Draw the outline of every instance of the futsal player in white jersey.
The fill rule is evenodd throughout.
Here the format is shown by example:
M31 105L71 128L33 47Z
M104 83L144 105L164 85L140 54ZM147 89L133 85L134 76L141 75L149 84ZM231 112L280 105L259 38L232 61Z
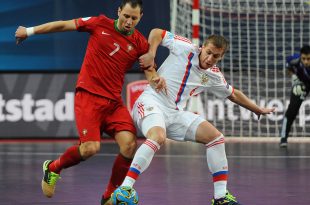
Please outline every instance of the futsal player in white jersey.
M165 142L166 138L179 141L191 141L204 144L206 148L206 156L209 169L212 173L214 186L214 197L211 204L221 204L238 205L237 200L227 191L228 165L225 150L223 134L210 123L198 115L188 111L183 110L187 101L190 97L204 91L211 92L221 99L227 98L233 102L253 112L258 116L272 113L276 109L260 107L254 103L239 90L235 89L229 84L226 81L220 70L216 65L223 57L229 45L228 41L222 36L214 35L209 36L205 41L202 48L198 48L187 39L160 29L153 29L150 34L148 39L150 46L148 55L146 55L144 61L150 61L155 59L157 49L160 44L170 50L170 54L158 70L158 74L166 80L167 88L166 92L157 92L148 86L137 100L133 108L133 118L136 125L147 139L139 148L136 153L130 168L122 185L132 187L140 174L146 170L155 154Z

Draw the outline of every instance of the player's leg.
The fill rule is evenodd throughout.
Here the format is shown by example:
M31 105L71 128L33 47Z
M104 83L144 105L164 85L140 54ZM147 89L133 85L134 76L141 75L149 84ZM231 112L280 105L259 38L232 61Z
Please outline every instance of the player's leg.
M136 142L136 135L130 132L126 131L121 131L115 135L115 139L118 144L120 148L120 152L117 156L114 162L109 182L102 196L101 204L104 205L110 205L111 203L110 199L111 195L116 188L120 186L124 179L132 161L137 145Z
M225 145L224 138L223 134L216 129L212 124L207 121L203 121L198 125L196 132L196 142L202 143L206 145L206 154L208 166L213 178L214 192L214 199L212 200L212 204L224 204L237 205L239 204L233 196L227 191L228 169L228 164L225 149Z
M140 174L147 169L154 156L156 152L165 141L166 138L164 117L161 111L157 106L152 99L148 98L149 99L144 99L144 102L138 99L135 104L133 108L133 119L137 126L142 132L142 134L148 138L139 148L136 153L128 171L125 179L121 186L127 186L132 187Z
M93 112L93 109L91 109L91 102L97 101L92 95L87 92L83 91L77 91L75 98L75 110L76 122L80 138L80 145L75 145L68 148L58 159L54 160L48 160L43 163L43 168L44 176L42 180L42 190L45 196L50 197L54 195L56 183L60 177L60 173L63 169L71 167L78 164L98 152L100 148L100 136L99 123L93 121L93 119L97 119L98 112Z
M213 176L214 192L215 204L219 203L224 200L225 200L232 204L237 204L236 200L227 200L226 197L229 197L227 190L228 167L227 162L224 143L224 137L212 124L208 122L200 116L191 112L183 111L185 112L178 112L174 114L173 119L178 119L178 123L174 123L172 122L167 125L167 134L168 138L181 141L191 141L201 143L206 145L206 153L207 161L209 169Z
M228 193L227 189L228 167L227 160L224 143L224 137L212 124L208 122L200 116L191 112L183 111L178 111L173 114L173 117L170 117L171 121L166 122L167 126L167 135L169 139L181 141L191 141L201 143L206 145L206 153L207 161L209 169L212 174L213 178L214 190L214 198L217 200L213 200L212 204L223 204L238 205L238 203L232 195ZM176 124L174 119L178 119Z
M166 139L166 135L164 119L161 114L154 113L156 114L149 115L143 118L140 123L141 127L140 128L143 134L147 138L144 142L138 149L136 153L123 183L122 182L122 186L127 186L132 187L138 178L149 166L155 154L160 148L164 143Z
M101 203L103 205L110 205L111 203L110 197L113 192L116 188L120 186L124 179L132 161L135 152L137 147L136 136L136 129L133 123L133 121L128 111L127 107L119 103L118 105L112 114L105 119L106 127L105 125L105 130L110 136L114 136L115 139L120 148L120 152L116 158L113 165L111 175L107 186L102 196Z
M117 191L123 187L125 186L128 187L132 188L139 175L141 174L147 169L151 162L157 150L159 150L160 146L155 140L158 138L154 137L154 140L148 139L141 145L135 154L133 159L130 165L129 169L126 169L127 173L122 172L122 179L124 179L122 184L118 187ZM153 130L152 127L146 136L151 136L154 132L158 133L162 133L162 129L157 127L156 126ZM106 200L108 199L103 199L101 204L104 205L112 205L112 199ZM154 118L147 122L152 123ZM116 171L117 175L119 175L119 170ZM146 123L141 123L144 124ZM156 140L159 141L161 140Z
M287 141L291 127L295 119L298 114L298 112L303 101L300 95L295 95L292 91L291 93L290 102L287 110L283 119L282 126L280 134L281 139L280 142L280 146L282 147L286 147L287 145Z

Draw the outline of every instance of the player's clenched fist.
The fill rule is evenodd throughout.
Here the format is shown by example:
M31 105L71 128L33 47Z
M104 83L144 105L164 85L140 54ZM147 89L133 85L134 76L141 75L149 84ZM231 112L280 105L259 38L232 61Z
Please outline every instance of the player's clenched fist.
M140 68L142 68L144 70L149 68L150 67L155 67L154 58L154 56L149 52L139 57L139 62Z
M19 26L16 31L15 33L16 43L17 44L19 44L20 43L28 37L26 29L28 28L21 26Z

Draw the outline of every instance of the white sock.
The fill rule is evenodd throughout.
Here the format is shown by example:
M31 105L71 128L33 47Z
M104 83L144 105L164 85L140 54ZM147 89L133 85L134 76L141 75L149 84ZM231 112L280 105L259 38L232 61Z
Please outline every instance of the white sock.
M133 187L133 186L139 175L145 171L149 166L153 158L155 153L160 149L160 145L156 142L152 140L148 139L147 139L139 148L136 153L124 181L121 186L126 186Z
M214 198L216 199L221 198L225 196L227 191L228 166L228 164L225 150L224 137L225 136L221 135L206 145L207 148L206 153L208 165L210 172L212 173L214 186Z

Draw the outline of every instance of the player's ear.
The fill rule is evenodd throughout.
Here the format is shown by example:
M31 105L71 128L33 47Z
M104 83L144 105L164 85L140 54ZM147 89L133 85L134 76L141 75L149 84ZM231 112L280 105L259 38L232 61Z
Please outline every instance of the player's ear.
M118 9L118 16L120 16L121 10L120 6Z

